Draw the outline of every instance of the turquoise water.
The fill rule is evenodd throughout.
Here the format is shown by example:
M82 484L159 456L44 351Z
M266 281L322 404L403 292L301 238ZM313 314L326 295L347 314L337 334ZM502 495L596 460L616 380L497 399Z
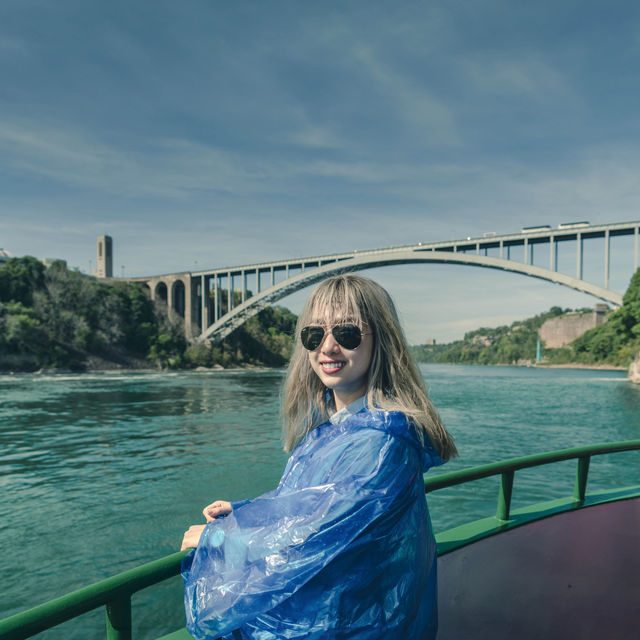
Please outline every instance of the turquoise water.
M201 521L201 507L214 500L253 497L275 486L287 458L280 446L278 416L282 372L274 371L0 376L0 618L178 549L186 526ZM436 472L442 472L506 458L584 444L640 438L640 387L631 385L620 372L439 365L424 365L423 371L433 399L459 447L461 456ZM495 509L496 479L487 479L464 488L453 488L432 494L429 500L435 531L473 518L488 515ZM138 638L149 638L182 625L180 578L134 596L134 632ZM561 463L542 472L531 470L516 475L513 505L571 492L575 463ZM640 482L640 456L630 452L593 460L589 488L601 488ZM39 638L102 638L104 613L101 609L43 634Z

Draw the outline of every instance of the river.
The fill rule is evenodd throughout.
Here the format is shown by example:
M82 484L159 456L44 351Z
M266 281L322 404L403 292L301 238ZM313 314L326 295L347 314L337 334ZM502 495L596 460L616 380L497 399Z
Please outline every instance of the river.
M276 486L287 457L280 447L279 393L283 372L269 370L162 373L28 374L0 377L0 618L178 549L184 529L201 520L201 507L214 500L250 498ZM458 445L461 457L430 473L444 472L501 459L572 446L640 438L640 387L629 383L622 372L450 365L421 365L431 396ZM495 478L430 494L429 503L435 531L493 512L498 483ZM180 578L134 595L134 638L151 638L183 625ZM516 474L514 505L568 494L572 491L575 462ZM638 453L623 453L592 460L589 489L638 483L640 476ZM98 610L43 634L37 638L79 640L104 637L104 611Z

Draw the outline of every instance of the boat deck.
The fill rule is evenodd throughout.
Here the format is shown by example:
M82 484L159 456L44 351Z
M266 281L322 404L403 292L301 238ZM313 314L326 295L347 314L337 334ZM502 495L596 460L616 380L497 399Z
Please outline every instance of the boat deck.
M439 557L439 640L518 638L522 640L535 639L626 640L640 636L640 498L631 498L555 515L478 541Z

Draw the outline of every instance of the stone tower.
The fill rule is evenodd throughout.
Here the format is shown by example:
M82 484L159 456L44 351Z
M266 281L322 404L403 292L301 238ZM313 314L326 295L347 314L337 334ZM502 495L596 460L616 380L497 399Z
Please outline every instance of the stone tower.
M113 277L113 261L112 238L108 235L104 235L97 238L97 247L96 262L97 266L96 271L96 276L99 278L109 278Z

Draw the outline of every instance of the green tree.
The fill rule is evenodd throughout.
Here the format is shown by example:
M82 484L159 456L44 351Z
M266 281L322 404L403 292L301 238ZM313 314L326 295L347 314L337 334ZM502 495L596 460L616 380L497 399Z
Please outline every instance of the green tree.
M35 258L28 256L21 258L12 258L0 266L0 302L20 302L27 306L32 306L33 293L42 287L44 283L45 266Z

